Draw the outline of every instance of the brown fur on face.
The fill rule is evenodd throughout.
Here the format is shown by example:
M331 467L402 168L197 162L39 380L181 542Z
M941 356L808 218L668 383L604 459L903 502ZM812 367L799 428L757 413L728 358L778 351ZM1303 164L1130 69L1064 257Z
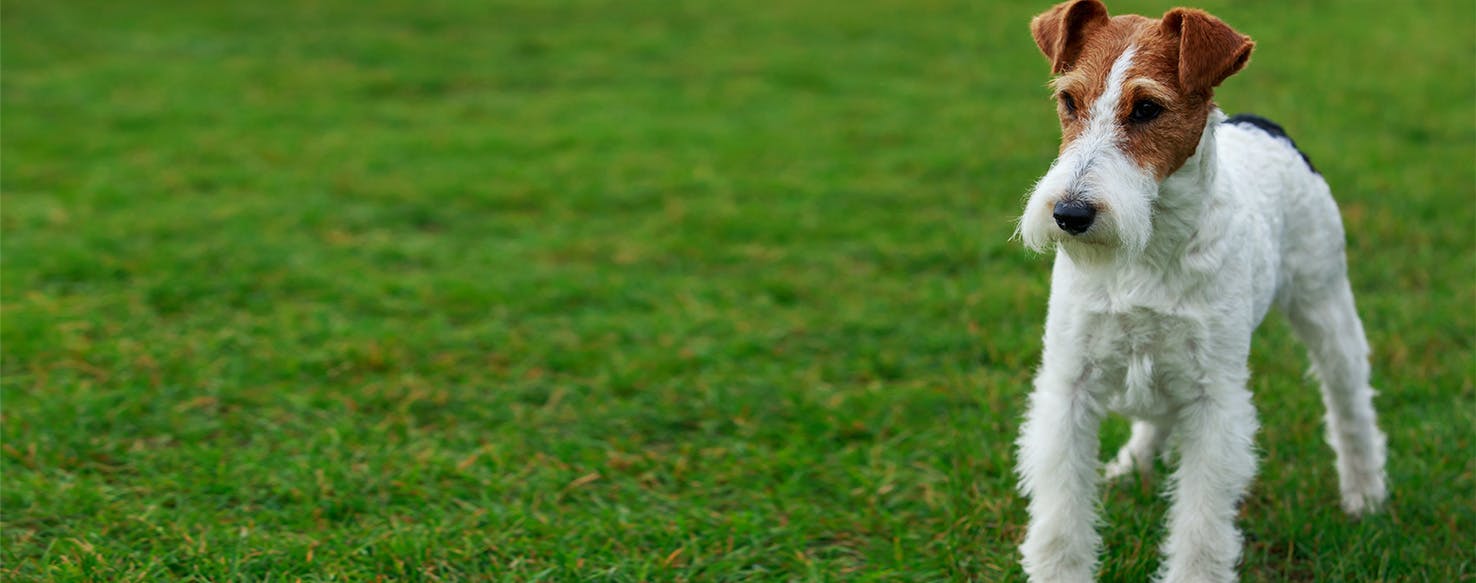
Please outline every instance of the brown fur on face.
M1213 88L1245 66L1255 43L1210 14L1194 9L1174 8L1157 20L1135 15L1109 17L1105 6L1098 0L1075 0L1057 5L1032 19L1032 34L1042 52L1052 61L1052 71L1060 75L1051 83L1056 90L1063 133L1063 152L1088 126L1091 106L1107 89L1106 84L1111 66L1130 47L1136 47L1131 67L1127 71L1121 98L1114 110L1121 133L1123 151L1160 181L1179 169L1196 150L1212 105ZM1164 108L1162 114L1150 121L1138 124L1127 119L1138 100L1152 100Z

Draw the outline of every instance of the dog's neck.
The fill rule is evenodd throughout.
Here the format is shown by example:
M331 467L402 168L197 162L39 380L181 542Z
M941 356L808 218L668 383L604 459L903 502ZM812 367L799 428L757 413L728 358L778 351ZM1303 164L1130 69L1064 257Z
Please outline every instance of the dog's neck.
M1211 108L1195 152L1180 168L1160 183L1158 197L1154 204L1153 232L1142 258L1156 264L1164 265L1183 257L1189 244L1198 237L1211 234L1206 231L1217 231L1221 228L1212 217L1216 203L1214 196L1218 165L1216 146L1216 128L1227 118L1219 108Z

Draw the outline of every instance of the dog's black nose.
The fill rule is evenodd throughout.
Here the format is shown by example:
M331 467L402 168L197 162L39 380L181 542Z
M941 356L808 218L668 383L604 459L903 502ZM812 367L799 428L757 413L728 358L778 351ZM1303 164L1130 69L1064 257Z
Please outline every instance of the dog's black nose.
M1096 209L1088 203L1078 200L1065 200L1055 203L1053 215L1058 226L1063 230L1073 235L1078 235L1088 230L1093 223L1096 215Z

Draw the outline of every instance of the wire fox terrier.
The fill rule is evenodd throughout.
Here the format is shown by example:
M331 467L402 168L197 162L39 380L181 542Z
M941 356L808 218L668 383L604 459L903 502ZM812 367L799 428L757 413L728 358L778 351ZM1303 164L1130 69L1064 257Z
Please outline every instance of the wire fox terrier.
M1018 442L1020 489L1029 499L1030 523L1021 547L1023 567L1033 582L1084 582L1093 580L1101 538L1095 533L1100 420L1107 409L1133 417L1130 440L1105 467L1106 479L1148 471L1170 433L1177 453L1161 578L1172 583L1233 581L1242 539L1234 524L1238 505L1256 470L1253 436L1259 425L1246 382L1252 333L1273 303L1286 314L1298 338L1308 347L1327 410L1327 439L1336 453L1343 509L1354 516L1373 510L1385 499L1385 438L1376 425L1369 380L1368 347L1346 273L1344 230L1328 185L1276 124L1254 116L1225 117L1212 101L1213 88L1246 65L1254 43L1209 13L1177 7L1156 20L1136 15L1111 16L1098 0L1077 0L1057 5L1031 21L1033 37L1050 62L1063 137L1058 157L1030 195L1017 234L1031 250L1056 249L1041 365Z

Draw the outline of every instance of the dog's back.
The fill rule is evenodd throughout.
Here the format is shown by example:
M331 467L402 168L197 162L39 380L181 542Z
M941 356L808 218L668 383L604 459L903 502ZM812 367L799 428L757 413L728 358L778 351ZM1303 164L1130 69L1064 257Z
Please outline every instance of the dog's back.
M1258 116L1243 114L1227 118L1216 127L1217 148L1223 187L1233 190L1247 212L1258 214L1268 230L1265 235L1275 246L1276 302L1280 309L1289 310L1295 295L1317 294L1341 280L1346 269L1343 251L1345 236L1336 204L1327 183L1307 156L1280 125Z

